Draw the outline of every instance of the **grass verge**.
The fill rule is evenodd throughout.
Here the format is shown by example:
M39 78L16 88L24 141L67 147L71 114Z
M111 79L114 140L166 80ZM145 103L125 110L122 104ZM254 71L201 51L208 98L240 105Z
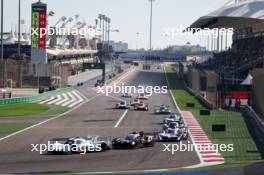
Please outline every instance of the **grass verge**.
M171 67L166 67L165 69L172 92L181 110L191 111L207 134L212 141L217 144L234 144L234 151L230 152L222 152L226 163L218 166L230 166L230 164L236 164L251 163L263 160L260 152L250 133L243 116L240 112L221 111L217 110L213 111L212 112L211 116L200 116L200 109L206 109L199 101L196 97L192 95L187 92L182 81L177 78L175 70ZM226 132L212 132L211 128L212 124L226 124ZM187 102L195 103L195 108L187 108L186 105Z
M62 114L69 110L71 108L59 106L48 106L50 107L49 110L46 111L42 113L39 114L42 116L50 116Z
M63 113L67 111L68 109L67 107L55 106L50 106L33 103L24 103L22 104L16 104L0 106L0 117L10 117L29 116L42 116L55 115Z
M11 122L13 123L0 123L0 133L3 134L7 134L5 135L13 133L28 127L32 126L35 123L15 123Z
M22 104L16 104L0 106L0 117L17 116L24 116L35 115L40 114L49 110L49 107L45 105L36 104L32 103L24 103Z

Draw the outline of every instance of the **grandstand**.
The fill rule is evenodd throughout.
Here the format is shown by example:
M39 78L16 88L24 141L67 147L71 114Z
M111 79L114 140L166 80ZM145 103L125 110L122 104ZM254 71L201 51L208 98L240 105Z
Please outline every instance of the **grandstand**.
M205 63L198 65L207 69L216 70L226 81L231 80L235 80L242 81L250 73L248 72L254 68L264 67L264 56L263 58L264 48L263 44L264 42L264 10L263 12L264 4L264 0L246 0L240 1L236 0L228 3L219 9L199 19L191 25L191 28L211 28L209 29L217 28L234 28L233 43L231 48L225 51L218 53L214 53L214 56Z
M247 78L249 74L253 77L252 91L248 89L248 104L245 105L251 104L252 99L254 109L260 114L264 114L264 100L259 89L264 89L263 83L259 83L260 73L263 77L264 59L264 0L232 0L224 5L224 6L200 18L191 25L190 28L211 29L233 28L232 46L224 51L215 51L212 57L204 62L195 65L190 69L195 69L201 72L211 71L215 71L215 72L219 82L215 84L215 87L226 85L226 87L233 88L237 90L241 90L242 86L239 85ZM228 99L218 99L218 101L212 103L217 104L214 106L223 107L220 102ZM196 79L199 80L197 92L201 92L201 76ZM236 100L240 100L240 95L236 94ZM220 97L219 92L216 91L214 95ZM195 85L189 84L190 88ZM205 90L209 91L209 86ZM210 88L212 92L212 87L210 87ZM218 40L217 42L222 42Z

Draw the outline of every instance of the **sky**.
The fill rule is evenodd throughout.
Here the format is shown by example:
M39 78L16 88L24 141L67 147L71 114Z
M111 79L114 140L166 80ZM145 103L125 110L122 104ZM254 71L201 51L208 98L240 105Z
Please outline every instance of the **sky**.
M48 4L48 11L51 10L55 12L55 16L49 18L49 24L54 24L61 16L74 17L77 13L80 17L79 20L83 21L94 26L95 20L100 13L106 15L111 18L111 29L119 29L120 33L111 33L111 40L128 42L130 49L141 48L148 48L149 42L150 1L146 0L43 0L41 1ZM230 0L156 0L153 4L153 48L164 48L170 45L183 45L188 41L192 44L198 44L206 46L207 36L182 36L178 35L174 37L164 36L166 30L174 28L179 29L182 27L187 27L200 17L209 13L219 8ZM18 17L18 0L4 0L4 31L10 31L12 25L14 30L17 25ZM21 19L25 20L25 24L23 28L29 28L31 24L31 3L38 0L21 0ZM138 35L135 33L141 33Z

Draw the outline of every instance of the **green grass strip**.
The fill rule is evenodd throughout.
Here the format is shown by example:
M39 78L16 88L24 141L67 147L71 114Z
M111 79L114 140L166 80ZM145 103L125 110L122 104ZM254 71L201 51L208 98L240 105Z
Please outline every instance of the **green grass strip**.
M49 106L43 105L32 103L25 103L23 104L16 104L0 106L0 117L18 116L24 116L37 115L47 111L51 108L47 107Z
M243 116L240 112L225 111L221 111L217 110L211 111L211 116L200 116L200 109L206 109L199 101L196 97L188 93L186 90L182 80L178 79L176 73L175 69L172 67L167 67L165 68L170 86L170 88L181 110L191 111L207 134L212 141L216 144L234 144L234 151L230 152L222 152L222 156L223 155L227 164L232 163L232 164L243 163L262 160L262 156L255 143L250 133ZM212 132L212 124L226 124L226 132ZM187 108L185 104L189 102L195 103L195 108Z

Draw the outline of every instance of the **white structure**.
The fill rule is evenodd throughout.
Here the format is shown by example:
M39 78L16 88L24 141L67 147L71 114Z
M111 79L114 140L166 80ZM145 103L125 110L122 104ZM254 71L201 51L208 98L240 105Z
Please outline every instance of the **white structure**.
M200 18L191 25L190 28L211 28L209 29L216 28L230 28L241 29L249 27L256 28L254 29L263 28L264 26L264 22L263 24L264 16L264 0L232 0L220 8Z
M206 47L203 47L199 45L185 45L181 46L177 45L175 46L171 46L174 48L172 48L174 52L178 51L182 51L184 49L190 49L191 52L199 52L206 51Z
M232 0L224 5L224 6L209 14L206 16L221 16L238 17L251 18L264 19L264 0Z

